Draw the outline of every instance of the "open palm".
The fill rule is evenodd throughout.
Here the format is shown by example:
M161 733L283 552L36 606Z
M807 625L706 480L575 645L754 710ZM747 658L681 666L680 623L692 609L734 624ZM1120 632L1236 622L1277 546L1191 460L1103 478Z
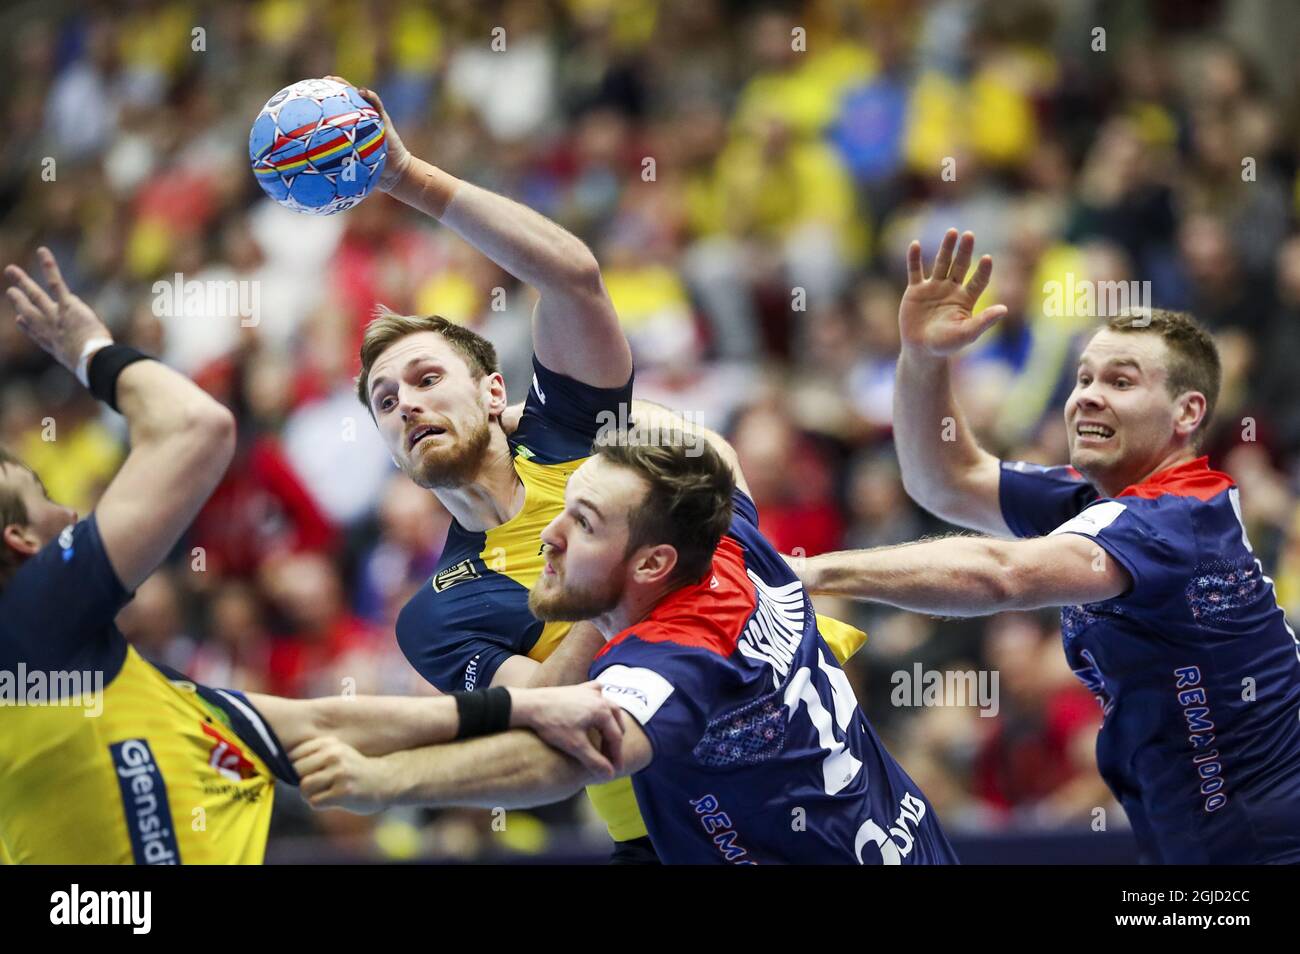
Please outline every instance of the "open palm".
M928 278L924 275L920 243L913 240L907 251L908 286L900 304L899 317L901 338L904 346L917 348L936 357L951 355L973 342L1007 312L1006 306L994 305L973 316L972 309L987 286L992 272L992 258L987 255L982 257L969 281L963 283L973 257L974 237L970 231L962 234L959 241L957 229L950 229L944 236Z

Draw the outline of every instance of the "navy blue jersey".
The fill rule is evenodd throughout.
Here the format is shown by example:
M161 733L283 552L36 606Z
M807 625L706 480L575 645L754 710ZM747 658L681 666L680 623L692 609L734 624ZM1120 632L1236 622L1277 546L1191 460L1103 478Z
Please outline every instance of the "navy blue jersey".
M640 722L653 748L653 762L631 778L650 838L666 863L942 863L956 860L928 801L880 743L864 716L833 651L820 634L811 601L790 568L758 530L754 503L738 490L731 529L718 548L709 577L669 594L646 619L613 637L593 662L590 675L602 683L606 694Z
M1097 744L1098 769L1128 814L1142 851L1152 861L1166 863L1231 863L1300 862L1300 647L1277 602L1273 584L1252 552L1241 519L1237 487L1228 475L1210 469L1205 457L1160 472L1105 499L1072 468L1003 463L1000 484L1001 510L1008 526L1018 537L1070 532L1088 537L1127 570L1134 582L1127 592L1112 600L1061 609L1064 647L1071 669L1098 698L1105 716Z

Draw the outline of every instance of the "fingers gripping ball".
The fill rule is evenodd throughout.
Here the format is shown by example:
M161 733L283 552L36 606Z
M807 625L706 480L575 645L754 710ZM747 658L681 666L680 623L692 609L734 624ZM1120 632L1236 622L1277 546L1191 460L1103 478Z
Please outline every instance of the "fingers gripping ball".
M264 191L278 203L299 212L320 215L332 214L355 206L373 190L381 177L387 156L384 125L378 111L365 101L354 87L329 79L302 80L279 91L266 103L252 127L248 146L253 174Z

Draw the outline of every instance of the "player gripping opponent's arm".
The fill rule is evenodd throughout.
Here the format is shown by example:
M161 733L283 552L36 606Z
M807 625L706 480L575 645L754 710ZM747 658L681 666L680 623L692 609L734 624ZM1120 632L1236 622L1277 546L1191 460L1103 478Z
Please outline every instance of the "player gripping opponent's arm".
M605 288L595 256L582 241L545 216L517 202L471 184L408 152L377 94L366 88L359 93L382 114L388 150L387 165L378 187L408 205L438 220L519 280L535 288L541 295L533 316L533 348L540 363L553 372L601 389L626 385L632 373L631 352Z
M314 740L331 738L370 757L524 727L596 774L611 774L619 763L623 730L617 708L603 697L596 682L559 688L526 689L501 687L428 698L362 696L296 700L251 693L247 696L262 716L270 723L284 748L291 751Z
M339 807L364 814L397 805L523 808L563 800L589 785L634 774L648 766L654 757L649 739L635 719L623 719L624 733L618 758L612 752L608 769L599 772L550 745L532 732L512 731L479 739L394 753L378 758L366 756L338 738L315 739L298 747L290 754L301 780L301 791L314 808Z
M901 343L894 393L893 426L902 480L909 495L923 507L947 521L981 531L1009 537L999 501L1000 461L980 448L952 394L949 357L970 344L1007 312L1004 306L994 304L975 316L971 311L990 280L993 265L990 256L982 257L969 281L963 284L974 251L974 236L968 232L959 238L954 228L945 234L928 278L923 271L920 244L912 241L907 253L908 286L899 307Z
M18 266L7 266L6 275L13 284L6 293L18 312L18 325L56 360L80 379L97 397L119 410L128 421L131 451L94 510L99 533L112 568L126 591L134 591L165 558L221 479L234 454L236 424L230 412L186 377L130 348L115 344L106 326L82 300L67 289L51 251L42 247L37 254L49 287L49 295Z

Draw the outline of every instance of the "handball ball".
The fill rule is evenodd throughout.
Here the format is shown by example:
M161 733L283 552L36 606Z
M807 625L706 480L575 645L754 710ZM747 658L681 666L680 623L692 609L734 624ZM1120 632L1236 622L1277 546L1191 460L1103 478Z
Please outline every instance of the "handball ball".
M275 201L288 208L307 214L326 215L346 210L361 202L376 187L383 170L387 153L383 123L378 111L364 100L354 87L326 79L307 79L278 91L264 106L253 125L248 144L253 173L264 191Z

